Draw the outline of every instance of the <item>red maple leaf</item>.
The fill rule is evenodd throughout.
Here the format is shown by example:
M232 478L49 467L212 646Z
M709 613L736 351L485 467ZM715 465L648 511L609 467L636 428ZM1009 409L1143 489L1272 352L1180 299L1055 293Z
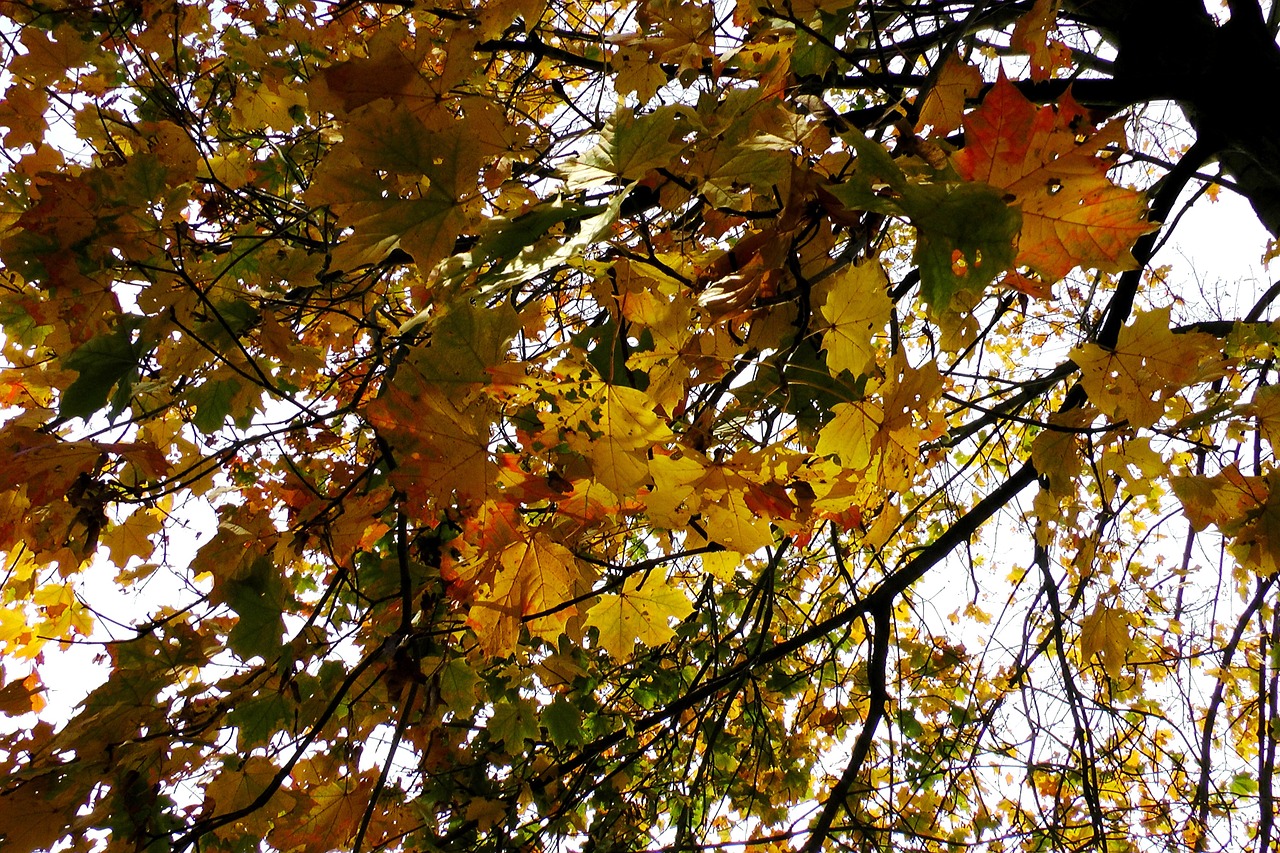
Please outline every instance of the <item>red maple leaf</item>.
M1056 106L1036 107L1002 74L979 108L964 117L965 147L954 156L954 165L964 179L984 181L1004 191L1009 202L1020 207L1023 220L1015 263L1030 267L1050 281L1059 280L1077 265L1115 272L1136 266L1130 250L1136 239L1156 226L1145 220L1146 202L1142 193L1115 185L1106 175L1114 164L1114 151L1124 146L1123 127L1117 122L1095 131L1083 109L1066 93Z

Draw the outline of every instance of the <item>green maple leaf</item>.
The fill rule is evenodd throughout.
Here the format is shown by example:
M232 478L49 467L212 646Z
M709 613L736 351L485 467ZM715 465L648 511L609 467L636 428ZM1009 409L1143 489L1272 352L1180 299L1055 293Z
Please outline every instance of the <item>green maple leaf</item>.
M60 415L65 418L77 417L87 418L107 405L113 388L118 388L112 404L112 414L118 414L127 404L143 351L130 330L125 329L92 338L62 360L65 367L78 371L79 376L63 393L59 408Z
M686 145L679 131L688 125L689 108L681 105L668 105L649 113L639 114L630 109L619 109L605 125L597 145L581 156L568 161L561 169L569 178L569 189L574 190L620 179L641 180L651 169L669 166Z
M413 355L411 361L423 381L438 386L453 398L470 393L476 386L486 384L489 379L489 369L502 363L512 339L519 330L519 319L514 309L506 301L492 308L463 299L447 308L431 326L431 336L427 346Z
M907 219L918 230L914 258L920 270L922 296L935 318L946 311L954 294L960 290L979 291L1012 266L1016 252L1015 243L1022 224L1020 212L1007 204L998 190L984 183L959 181L954 174L940 173L927 179L909 177L881 146L853 129L842 135L858 155L858 169L850 181L829 188L829 192L850 209L871 211Z

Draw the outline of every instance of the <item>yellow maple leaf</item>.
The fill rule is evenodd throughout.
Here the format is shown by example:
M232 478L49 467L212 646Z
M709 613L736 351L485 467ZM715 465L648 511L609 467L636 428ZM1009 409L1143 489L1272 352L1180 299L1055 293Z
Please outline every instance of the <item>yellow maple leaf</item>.
M1103 667L1111 678L1115 679L1120 677L1127 652L1131 645L1129 612L1123 609L1110 607L1099 602L1091 614L1082 621L1079 643L1080 656L1086 663L1096 654L1100 655Z
M594 476L604 486L619 496L633 496L649 476L647 460L648 452L652 446L669 440L674 435L657 413L657 406L649 395L637 389L596 382L589 384L591 395L578 404L569 406L550 419L573 431L568 438L569 445L591 461Z
M1149 438L1141 437L1122 442L1105 450L1096 464L1099 475L1099 485L1104 501L1109 502L1114 498L1116 489L1123 483L1126 494L1137 496L1150 496L1153 489L1168 471L1168 467L1159 452L1151 448Z
M1080 367L1082 384L1096 407L1115 420L1126 420L1135 427L1151 426L1163 416L1167 400L1190 383L1211 375L1221 361L1218 352L1221 344L1213 336L1199 332L1175 334L1170 326L1170 309L1166 307L1137 315L1132 324L1121 330L1115 348L1110 351L1092 343L1071 350L1070 358Z
M773 544L774 538L768 521L760 518L746 503L742 491L733 491L725 494L714 503L704 509L705 525L709 539L729 549L749 554Z
M863 401L855 403L844 403L833 406L832 411L835 416L820 432L815 452L820 455L835 454L846 468L864 469L870 464L874 440L884 418L882 410L874 402Z
M591 461L595 481L620 497L634 496L648 478L649 472L643 452L631 449L610 437L591 440L579 435L569 441L569 446L578 451Z
M304 91L286 85L265 81L260 85L241 88L232 99L232 126L241 129L251 129L268 128L276 130L287 130L296 122L290 112L305 110L308 102Z
M692 612L692 605L683 590L672 584L669 578L664 576L638 574L626 579L620 594L606 593L588 611L585 626L597 628L600 646L614 658L623 659L630 656L638 642L647 647L660 645L668 641L674 634L675 629L670 624L671 619L682 620Z
M1038 473L1048 478L1050 490L1057 496L1073 493L1075 488L1075 478L1082 465L1082 456L1077 432L1065 430L1047 429L1036 436L1032 444L1032 459Z
M649 461L649 471L654 484L644 499L647 514L651 522L661 527L672 529L684 527L688 523L692 508L685 502L694 497L695 485L705 474L705 466L689 451L678 459L666 454L656 454Z
M1241 563L1264 575L1272 575L1280 566L1280 491L1275 488L1276 472L1263 476L1244 476L1234 464L1211 477L1189 476L1171 478L1170 483L1190 523L1198 532L1213 523L1231 541L1230 550Z
M1257 419L1258 430L1271 446L1274 452L1280 449L1280 386L1268 385L1258 389L1251 403L1244 407L1246 412Z
M278 767L265 756L249 756L241 765L228 764L205 789L206 807L209 813L225 813L241 809L252 803L272 782L279 771ZM227 837L232 834L230 827L223 827L220 835ZM255 823L266 828L259 818Z
M606 385L599 403L599 417L596 427L612 440L629 449L637 449L669 439L672 435L671 431L658 416L652 399L642 391L624 386Z
M979 70L963 61L959 55L953 53L947 59L940 70L933 88L924 96L916 129L917 133L927 125L932 127L935 138L945 136L960 127L966 99L976 97L982 90L983 80Z
M610 66L617 70L614 84L617 94L624 97L635 92L641 105L647 103L657 92L660 88L668 83L667 75L660 64L653 62L651 56L644 50L631 46L623 46L616 51L609 61Z
M322 853L348 845L357 830L376 778L376 773L370 772L340 776L331 772L323 776L318 775L326 769L324 761L314 761L305 766L301 760L291 775L296 786L306 792L292 811L291 820L277 822L272 828L269 841L280 849L296 850L302 853ZM385 819L380 811L372 820L368 832L373 837L378 837Z
M124 568L133 556L145 560L152 555L155 546L149 537L160 532L163 526L162 516L156 511L143 509L136 511L121 523L114 525L101 535L100 543L109 549L112 561L117 567Z
M888 279L878 261L869 261L848 267L830 288L820 309L822 316L829 325L823 335L823 347L827 352L827 364L833 376L847 369L854 375L869 373L874 366L876 354L873 338L889 321L892 303L887 294Z
M755 476L756 472L743 471L726 464L713 466L698 484L700 505L708 540L733 551L749 554L772 544L774 539L769 519L760 517L747 503L746 495L752 481L744 473Z
M862 541L863 546L876 550L882 549L904 519L901 511L894 502L886 502L864 534Z
M521 625L525 624L533 636L554 640L562 633L568 618L577 612L571 605L545 616L526 618L559 606L573 597L576 558L568 549L541 534L535 534L532 538L512 544L502 551L497 572L488 588L478 592L469 613L468 622L476 633L482 647L490 655L501 655L511 652L518 643Z

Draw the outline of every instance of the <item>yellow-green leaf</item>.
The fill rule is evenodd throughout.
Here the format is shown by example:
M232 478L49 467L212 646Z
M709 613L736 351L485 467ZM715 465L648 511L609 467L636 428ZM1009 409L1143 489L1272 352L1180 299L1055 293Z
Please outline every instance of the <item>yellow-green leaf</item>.
M870 373L875 363L876 349L873 343L874 336L882 331L890 316L892 305L887 293L888 279L879 263L873 260L850 266L827 291L825 300L820 310L828 325L823 335L823 347L827 352L827 364L833 376L846 369L855 375Z
M620 593L606 593L588 611L585 626L597 628L599 645L613 657L623 659L630 656L637 642L647 647L659 646L673 637L675 629L670 623L672 619L682 620L692 612L692 605L684 591L672 583L669 578L655 574L635 574L626 580Z

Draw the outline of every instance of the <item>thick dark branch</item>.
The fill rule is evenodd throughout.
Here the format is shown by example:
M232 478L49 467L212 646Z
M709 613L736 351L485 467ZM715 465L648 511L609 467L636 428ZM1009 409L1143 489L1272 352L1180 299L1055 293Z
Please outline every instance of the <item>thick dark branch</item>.
M1231 20L1219 27L1199 0L1079 0L1067 4L1067 15L1097 29L1117 47L1114 79L1124 87L1177 101L1208 150L1234 178L1264 224L1274 234L1280 234L1280 112L1259 107L1256 93L1280 90L1280 52L1256 2L1233 2Z
M534 35L530 35L525 40L505 39L495 39L479 43L475 49L479 52L496 52L527 53L535 56L552 59L565 64L575 66L591 72L602 73L610 69L607 61L585 57L557 47L545 44Z
M542 778L549 779L565 775L585 765L628 738L659 725L709 699L747 674L790 656L806 646L848 625L861 616L873 613L887 606L960 545L968 542L978 529L1037 478L1033 464L1026 463L930 544L922 548L901 568L886 577L872 593L788 640L773 646L688 692L684 697L641 719L628 729L615 732L590 743L575 757L548 770Z
M810 829L810 834L803 853L820 853L830 835L835 816L842 809L848 810L851 818L857 819L848 801L854 785L868 756L879 725L884 717L888 700L887 683L887 665L893 618L893 607L890 601L872 615L874 630L868 665L868 674L870 695L867 717L853 747L850 759L841 777L831 790L820 814Z
M1116 290L1107 308L1095 339L1096 343L1106 347L1114 347L1121 329L1132 312L1133 304L1141 279L1143 268L1154 252L1160 232L1156 231L1145 235L1137 241L1132 253L1137 262L1136 267L1121 274ZM1191 181L1198 170L1212 155L1211 144L1198 139L1159 184L1148 215L1152 221L1163 221L1169 214L1185 186Z

